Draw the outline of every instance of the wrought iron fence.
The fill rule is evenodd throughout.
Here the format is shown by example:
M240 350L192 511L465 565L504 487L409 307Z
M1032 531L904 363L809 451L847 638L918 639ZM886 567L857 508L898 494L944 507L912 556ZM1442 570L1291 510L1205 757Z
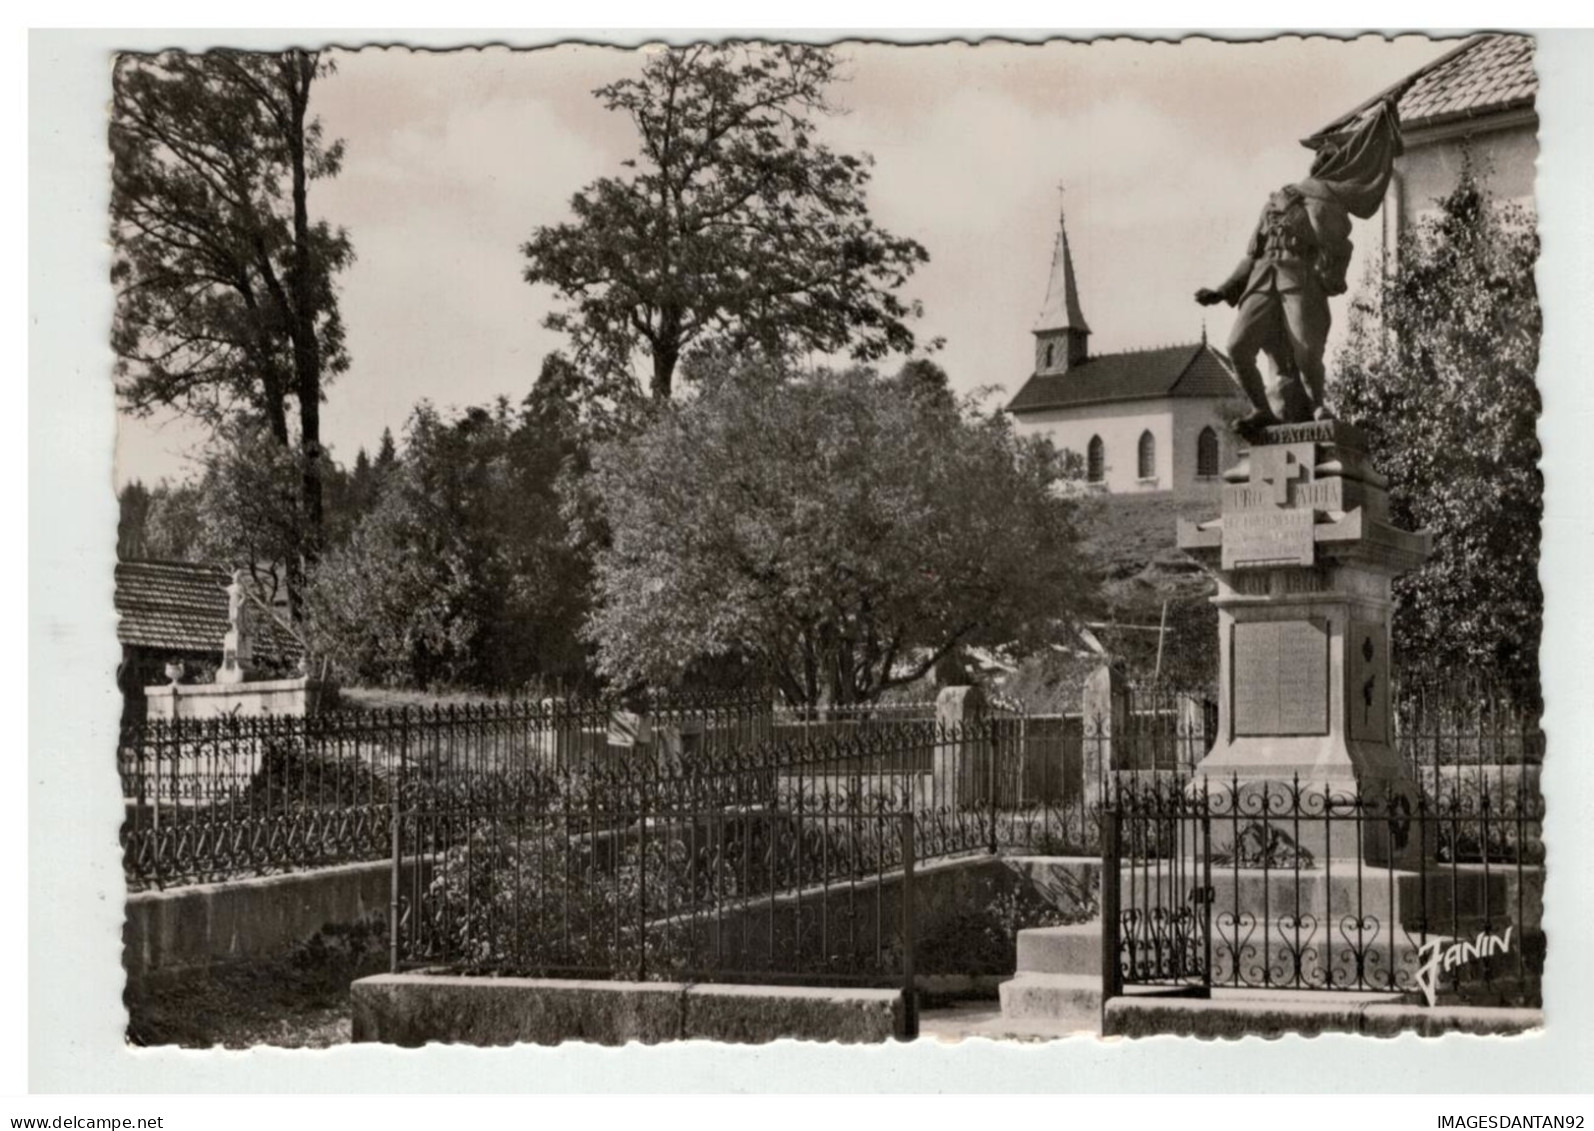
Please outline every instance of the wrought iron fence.
M122 727L116 756L126 810L121 835L125 876L131 889L189 883L339 863L384 859L390 848L391 801L400 767L427 767L429 773L456 778L489 771L496 766L533 766L572 770L626 758L636 750L661 751L670 756L744 748L770 734L768 703L746 698L677 698L636 702L546 700L328 713L302 717L273 716L141 721Z
M489 761L462 773L423 763L405 766L395 809L393 966L544 976L839 982L911 986L913 977L914 868L919 860L998 851L1078 850L1097 803L1081 781L1065 786L1067 722L1000 715L948 726L924 721L681 752L640 748L626 758L571 767ZM1072 731L1073 768L1081 765L1078 728Z
M796 707L778 704L772 710L772 737L789 739L801 737L843 737L849 734L887 728L900 723L934 721L937 716L937 706L933 699L866 704Z
M1540 778L1546 740L1540 724L1537 688L1509 688L1477 680L1458 680L1440 684L1429 682L1405 685L1397 692L1394 728L1403 766L1422 791L1432 811L1457 814L1463 819L1437 830L1435 850L1438 861L1475 862L1487 856L1497 860L1512 858L1520 851L1543 858L1536 827L1528 830L1529 845L1520 846L1514 827L1480 819L1492 806L1497 812L1501 798L1542 798Z
M726 795L714 804L740 804L744 794L779 797L788 806L822 797L890 798L918 813L922 837L939 854L1004 847L1046 853L1095 854L1095 796L1083 779L1081 727L1076 717L1030 718L1009 713L950 727L938 726L927 703L800 715L756 700L676 700L625 704L599 701L509 702L282 717L147 721L123 728L117 758L127 810L121 836L125 874L130 887L165 886L386 857L390 849L391 802L399 775L450 788L503 773L651 774L665 791L681 780L721 784Z
M1161 986L1204 992L1219 988L1392 992L1476 1004L1538 1004L1544 945L1541 921L1543 869L1542 798L1520 782L1505 790L1485 779L1474 798L1448 789L1433 794L1409 781L1374 788L1338 783L1208 781L1204 778L1121 776L1114 781L1104 812L1104 919L1107 995L1121 993L1124 986Z
M395 874L401 877L393 943L395 967L439 967L464 972L535 976L807 980L895 984L911 978L911 891L915 849L913 813L887 792L822 790L817 796L766 794L760 804L744 798L777 783L763 776L755 786L728 788L726 779L654 774L651 767L632 767L614 773L498 771L460 784L419 777L402 794Z
M388 721L336 714L308 718L226 718L138 723L123 728L117 758L125 802L121 838L125 876L131 889L200 881L357 860L380 859L386 850L393 779L401 750L400 727Z
M1536 993L1543 855L1537 773L1543 739L1521 714L1404 699L1396 731L1414 785L1395 797L1301 787L1219 789L1191 776L1217 728L1208 698L1162 688L1138 688L1101 714L1032 716L1009 710L946 727L929 718L928 704L800 718L753 700L510 703L277 718L152 722L127 728L117 754L128 808L121 841L130 886L162 885L359 860L391 859L395 878L394 961L504 971L896 981L912 963L911 862L978 851L1106 856L1103 905L1115 955L1109 978L1133 984L1420 990L1429 955L1464 955L1509 930L1509 946L1440 979L1441 993L1505 999Z

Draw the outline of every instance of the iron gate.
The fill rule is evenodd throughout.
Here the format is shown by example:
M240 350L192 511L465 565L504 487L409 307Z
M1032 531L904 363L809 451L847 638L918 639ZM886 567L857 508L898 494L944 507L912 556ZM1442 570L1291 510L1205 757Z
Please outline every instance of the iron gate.
M1125 984L1162 986L1195 994L1209 993L1212 983L1213 904L1211 819L1203 794L1187 790L1187 779L1175 776L1114 775L1103 803L1103 862L1102 885L1104 1000L1122 993Z
M1103 972L1106 998L1136 986L1202 995L1215 989L1383 992L1427 1004L1538 1005L1545 946L1542 925L1542 800L1525 780L1457 779L1457 783L1397 780L1373 785L1208 779L1131 773L1115 775L1103 795Z

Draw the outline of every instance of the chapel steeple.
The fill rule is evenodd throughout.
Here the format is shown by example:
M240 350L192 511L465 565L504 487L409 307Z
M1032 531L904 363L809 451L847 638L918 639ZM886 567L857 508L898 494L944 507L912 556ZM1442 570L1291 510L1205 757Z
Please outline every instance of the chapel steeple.
M1087 356L1087 341L1090 330L1082 314L1065 221L1060 207L1059 222L1046 298L1033 330L1036 337L1036 374L1064 372L1084 362Z

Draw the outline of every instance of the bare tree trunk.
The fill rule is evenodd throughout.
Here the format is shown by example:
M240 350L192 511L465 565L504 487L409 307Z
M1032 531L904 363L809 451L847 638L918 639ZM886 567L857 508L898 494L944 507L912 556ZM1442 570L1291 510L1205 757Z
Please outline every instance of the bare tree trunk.
M672 349L661 347L653 352L653 373L650 388L650 396L653 401L661 403L666 402L671 398L673 389L673 375L678 359L678 354Z
M320 556L324 521L320 434L321 362L316 326L317 284L311 259L304 129L310 90L316 67L316 56L297 51L287 54L283 66L291 115L288 139L291 162L294 245L289 284L293 305L292 343L300 420L301 484L304 525L302 563L290 564L290 601L298 621L304 575Z

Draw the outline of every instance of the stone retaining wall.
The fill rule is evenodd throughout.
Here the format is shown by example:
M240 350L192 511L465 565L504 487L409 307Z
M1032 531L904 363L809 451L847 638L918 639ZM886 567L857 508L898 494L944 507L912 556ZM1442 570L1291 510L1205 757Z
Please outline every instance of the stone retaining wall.
M391 865L387 860L129 894L124 925L124 965L130 979L245 960L280 958L330 924L350 924L372 918L386 919L389 912Z
M684 916L650 925L650 929L676 933L676 946L693 954L713 955L721 968L749 970L764 969L770 953L789 955L800 951L813 970L822 969L826 961L871 968L879 950L891 951L901 946L902 873L897 871L872 879L780 893L701 917ZM1081 912L1081 898L1098 891L1099 860L1083 858L1031 857L981 854L920 864L914 874L914 935L921 942L958 918L990 906L998 897L1021 891L1071 916Z

